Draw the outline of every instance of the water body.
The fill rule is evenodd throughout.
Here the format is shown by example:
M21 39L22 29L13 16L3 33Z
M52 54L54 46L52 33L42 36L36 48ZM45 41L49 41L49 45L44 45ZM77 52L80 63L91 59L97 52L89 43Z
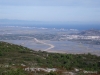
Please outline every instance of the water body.
M66 53L78 54L82 53L80 54L85 53L90 53L98 55L100 55L100 46L99 45L95 45L85 44L75 42L67 41L56 41L42 40L36 41L36 39L34 40L1 40L3 41L15 44L21 45L29 48L35 50L39 50L51 52Z
M90 53L98 55L100 55L100 45L84 44L76 42L69 41L65 40L67 41L56 41L44 40L40 40L36 38L35 40L34 37L30 37L32 38L29 40L0 40L3 41L15 44L21 45L29 48L35 50L39 50L51 52L55 52L68 53ZM19 34L24 34L28 36L27 37L31 38L27 35L37 34L39 33L40 34L45 34L46 36L46 33L50 34L54 34L64 32L61 34L65 34L64 33L66 34L68 32L67 30L63 31L59 30L61 31L54 29L45 29L41 28L43 29L38 28L34 28L34 26L30 27L32 26L29 27L25 26L27 27L23 26L25 27L21 26L22 27L16 26L1 26L0 29L0 36L13 34L15 35L16 33L16 35ZM61 28L60 26L59 28ZM40 35L39 37L41 37ZM11 37L12 39L12 36Z

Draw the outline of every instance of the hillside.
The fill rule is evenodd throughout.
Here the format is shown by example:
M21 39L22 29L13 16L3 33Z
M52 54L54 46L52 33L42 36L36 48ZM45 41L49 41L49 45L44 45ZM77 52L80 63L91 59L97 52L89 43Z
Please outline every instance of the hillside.
M42 51L35 51L19 45L16 45L5 42L0 42L0 74L3 75L12 75L10 74L15 75L35 75L33 74L38 75L36 74L41 75L50 75L42 71L41 72L37 72L25 71L24 69L29 67L30 68L55 68L60 70L61 71L74 71L75 67L76 68L83 70L92 71L98 71L99 73L100 69L100 56L92 55L90 53L86 54L75 54L77 55L71 54L64 54L54 53L50 53ZM15 72L17 74L12 74ZM61 75L62 74L58 74L56 75ZM55 75L57 74L53 74Z

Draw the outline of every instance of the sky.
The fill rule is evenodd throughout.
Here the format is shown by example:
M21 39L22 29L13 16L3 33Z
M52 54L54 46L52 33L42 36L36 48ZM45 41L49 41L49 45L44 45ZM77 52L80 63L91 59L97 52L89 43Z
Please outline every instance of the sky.
M0 0L0 19L4 19L17 20L24 20L35 21L52 22L56 22L65 23L69 22L78 23L99 23L100 25L100 0Z

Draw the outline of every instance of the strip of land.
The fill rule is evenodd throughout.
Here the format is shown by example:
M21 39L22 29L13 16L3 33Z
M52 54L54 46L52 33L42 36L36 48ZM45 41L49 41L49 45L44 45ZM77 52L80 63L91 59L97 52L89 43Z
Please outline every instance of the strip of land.
M42 51L47 51L55 47L54 45L46 43L37 39L38 38L34 38L35 41L42 44L50 46L50 47Z

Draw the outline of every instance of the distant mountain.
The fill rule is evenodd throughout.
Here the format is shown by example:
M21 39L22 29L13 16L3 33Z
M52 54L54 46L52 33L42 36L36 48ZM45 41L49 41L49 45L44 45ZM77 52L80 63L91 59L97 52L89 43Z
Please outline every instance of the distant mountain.
M22 20L16 20L4 19L0 19L0 24L2 24L6 25L7 23L7 25L12 24L27 24L25 25L30 24L37 24L42 22L38 21L34 21Z
M100 30L90 29L92 30L88 30L80 32L78 35L88 35L89 37L89 35L93 36L97 36L95 35L100 36Z
M15 25L19 26L17 25L22 26L26 26L24 25L29 26L39 27L48 28L53 28L62 29L60 28L64 29L62 28L67 29L74 29L83 30L95 28L96 29L100 29L100 24L98 23L92 23L94 24L88 23L87 24L76 22L56 22L46 21L42 21L28 20L23 20L9 19L0 19L0 25L4 25L2 26L7 25L14 25L15 27Z

